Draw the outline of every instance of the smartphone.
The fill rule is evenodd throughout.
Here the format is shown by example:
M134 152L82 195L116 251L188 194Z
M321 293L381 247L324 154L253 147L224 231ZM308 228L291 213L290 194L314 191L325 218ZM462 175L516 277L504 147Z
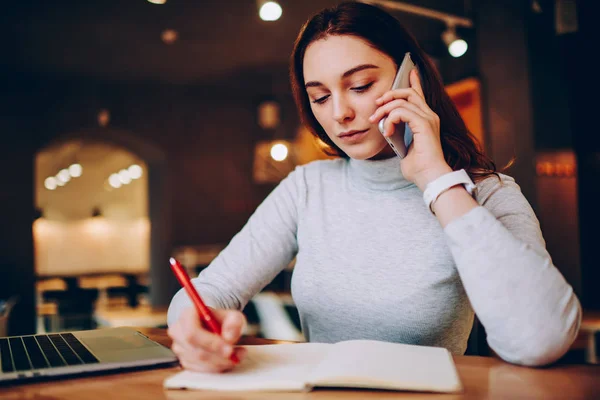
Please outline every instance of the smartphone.
M399 158L402 159L406 156L413 139L413 134L408 125L403 122L399 122L395 127L394 133L389 137L384 136L387 141ZM407 88L410 86L409 79L410 71L416 66L412 60L409 52L407 52L396 74L391 90L403 88ZM380 120L378 127L383 136L384 130L384 124L386 119L385 117Z

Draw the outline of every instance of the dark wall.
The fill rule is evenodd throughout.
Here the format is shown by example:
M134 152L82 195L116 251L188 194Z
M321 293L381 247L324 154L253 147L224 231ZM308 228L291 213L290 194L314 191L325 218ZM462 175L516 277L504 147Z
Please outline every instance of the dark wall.
M558 149L573 148L573 134L570 123L571 113L568 95L569 87L571 83L566 70L570 61L568 44L576 34L572 33L564 34L558 34L556 30L556 16L554 8L546 3L542 13L535 13L530 10L527 14L526 34L528 45L530 67L529 71L534 121L535 144L537 149Z
M577 10L579 22L577 31L570 32L557 32L557 20L564 16L556 14L554 1L540 1L541 12L535 12L530 2L515 0L500 2L480 0L475 7L477 18L477 47L480 61L479 69L483 87L489 150L499 166L515 156L515 164L508 172L516 178L526 196L536 210L548 248L557 266L574 287L586 307L600 307L593 288L598 279L598 268L594 267L593 236L599 220L595 206L599 177L598 137L591 128L594 113L585 97L593 84L591 66L582 55L589 53L589 46L583 43L590 37L589 13L581 3ZM578 161L578 193L571 197L573 189L568 178L536 177L536 160L539 155L546 157L558 150L568 153L574 152Z
M579 30L574 34L564 36L561 41L562 61L565 68L564 78L567 84L565 95L570 113L569 124L573 133L573 141L578 163L578 184L579 214L581 245L581 261L583 296L584 308L600 309L600 291L598 287L600 280L600 265L598 256L597 233L600 222L600 209L598 205L600 197L600 135L598 131L598 105L596 99L599 88L597 65L590 59L590 49L597 48L596 40L592 41L592 31L597 37L597 14L592 6L593 2L580 1L577 12Z
M514 160L512 167L505 172L514 177L532 206L536 209L535 182L535 167L532 161L535 148L533 130L532 95L530 89L530 64L526 39L526 6L522 1L516 0L500 2L489 0L483 0L478 2L475 12L477 31L476 50L478 54L479 74L482 85L482 97L487 149L499 168L502 168Z
M11 314L10 328L12 332L34 332L34 317L13 318L20 315L32 316L34 304L33 253L32 223L33 219L33 160L34 146L31 139L32 123L29 118L24 118L26 114L19 111L22 99L17 97L0 96L0 148L2 152L0 159L0 168L3 178L0 187L0 204L2 208L2 216L0 220L0 299L5 300L13 296L18 296L18 301Z
M600 182L600 137L597 133L595 117L597 111L595 103L589 101L589 94L597 92L596 66L587 60L591 48L592 16L591 3L578 1L576 11L577 27L572 31L561 31L556 29L563 24L559 21L570 19L566 12L557 12L554 2L541 2L543 12L538 14L530 12L527 21L527 34L531 66L530 75L536 150L551 151L555 149L566 149L574 152L577 163L577 202L559 202L568 194L560 192L565 188L560 179L546 179L555 183L537 200L555 207L547 217L550 221L542 221L542 228L546 225L554 225L563 218L576 218L578 221L566 221L559 228L548 233L558 253L573 256L560 266L570 269L564 272L567 278L577 276L579 281L572 283L579 292L584 308L600 309L600 291L596 290L600 278L596 250L595 231L600 223L600 213L597 206L600 193L598 186Z
M531 67L529 72L532 98L535 145L538 155L538 162L541 158L558 162L562 154L576 154L575 143L576 137L572 120L574 116L572 106L574 105L570 93L575 83L568 68L576 55L573 45L583 33L579 31L564 31L556 28L562 24L556 22L565 17L564 13L558 13L554 4L546 1L540 3L542 8L541 12L535 12L530 9L527 16L526 30ZM593 232L581 230L585 225L580 224L579 202L582 195L588 196L577 191L577 177L538 176L538 202L542 229L554 262L572 285L586 307L588 304L582 281L581 243Z
M477 33L475 47L477 54L479 76L482 84L483 103L487 148L500 168L514 156L515 164L508 171L517 181L538 215L548 249L557 266L578 293L584 308L600 308L600 292L596 289L600 278L594 232L600 224L600 212L597 206L600 195L600 135L596 134L595 103L588 100L587 94L597 88L595 65L589 62L592 12L582 2L578 2L579 29L575 32L558 35L555 29L556 18L553 1L540 1L542 13L532 11L532 2L479 0L474 5ZM578 160L578 193L573 196L560 190L573 190L573 185L563 179L536 177L535 161L537 153L547 153L557 149L573 150ZM485 343L485 331L481 329L476 338L480 343ZM561 223L574 216L580 220Z

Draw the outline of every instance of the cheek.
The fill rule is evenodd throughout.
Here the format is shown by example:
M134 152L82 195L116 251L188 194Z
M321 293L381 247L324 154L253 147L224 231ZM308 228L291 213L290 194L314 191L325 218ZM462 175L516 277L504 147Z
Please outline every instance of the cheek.
M365 94L360 100L360 110L363 111L368 114L367 118L371 115L376 111L378 107L375 102L378 97L380 97L380 95L376 94Z
M356 94L346 99L348 106L353 108L357 119L364 121L368 119L378 108L374 101L386 92L379 93L371 90L370 93ZM311 110L317 121L323 128L328 135L333 130L337 123L332 116L331 101L329 101L323 105L316 106L311 103Z
M330 117L330 113L327 105L322 105L324 106L311 107L312 112L314 116L317 121L323 128L328 133L328 125L332 124L333 119Z

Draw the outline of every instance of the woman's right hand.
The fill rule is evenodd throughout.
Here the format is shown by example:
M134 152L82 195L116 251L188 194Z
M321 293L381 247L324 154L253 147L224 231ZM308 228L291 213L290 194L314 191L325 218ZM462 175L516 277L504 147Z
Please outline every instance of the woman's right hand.
M243 313L237 310L221 309L211 309L215 318L221 325L222 332L220 336L204 328L194 307L184 309L175 324L171 325L168 330L168 334L173 341L172 349L179 359L181 365L185 369L198 372L222 372L232 369L236 364L230 359L233 352L241 362L246 352L242 347L234 348L235 344L239 339L247 322Z

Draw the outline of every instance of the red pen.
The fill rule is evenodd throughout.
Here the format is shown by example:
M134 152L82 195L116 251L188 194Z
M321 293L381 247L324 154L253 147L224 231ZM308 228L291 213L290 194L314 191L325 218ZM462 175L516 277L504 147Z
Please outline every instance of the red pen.
M186 291L191 299L199 315L201 321L207 329L216 334L221 336L221 327L208 307L204 303L199 294L193 285L186 271L180 263L175 259L171 257L170 262L171 268L179 282ZM239 363L239 360L233 352L230 358L235 364Z

